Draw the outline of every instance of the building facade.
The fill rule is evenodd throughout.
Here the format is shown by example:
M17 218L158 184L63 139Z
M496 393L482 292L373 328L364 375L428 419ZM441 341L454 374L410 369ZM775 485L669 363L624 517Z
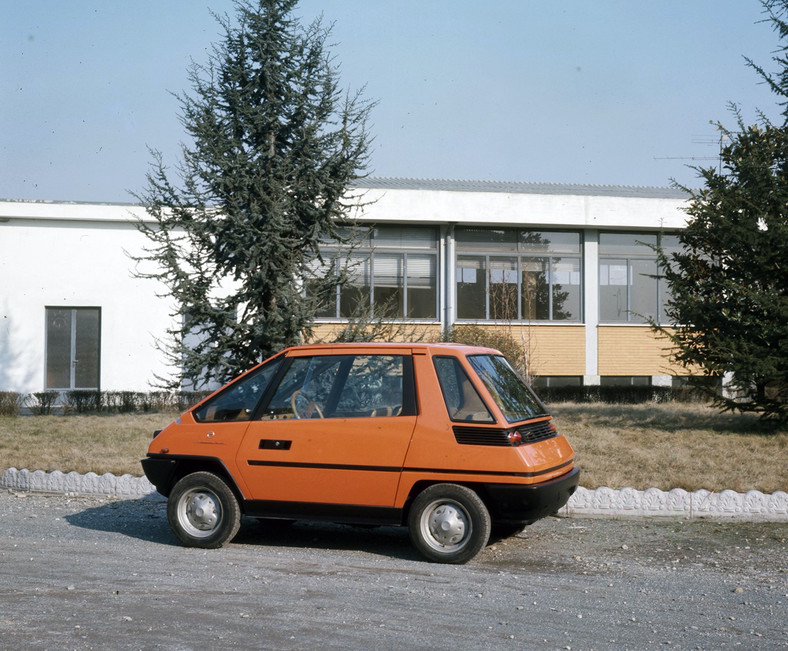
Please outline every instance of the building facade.
M356 190L364 199L354 218L362 225L374 225L362 245L353 250L349 284L340 287L318 315L317 336L326 336L344 324L358 304L368 305L371 313L385 305L387 315L435 336L450 325L470 325L506 331L526 348L530 371L541 384L669 384L679 372L668 364L664 342L655 338L645 321L651 317L663 323L667 291L658 277L655 245L671 251L686 221L684 193L670 189L484 182L421 181L406 179L371 179ZM155 377L169 374L155 340L163 338L176 308L156 281L135 278L133 257L143 253L146 242L134 222L147 217L139 206L0 200L0 389L28 393L47 390L91 389L148 391ZM327 243L324 256L328 264L342 253Z

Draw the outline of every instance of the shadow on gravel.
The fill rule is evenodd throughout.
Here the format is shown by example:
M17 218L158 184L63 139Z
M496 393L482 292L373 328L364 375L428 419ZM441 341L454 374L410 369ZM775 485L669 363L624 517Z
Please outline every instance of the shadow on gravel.
M65 520L70 524L82 528L93 530L120 534L146 541L169 545L179 544L168 524L166 516L166 500L155 493L138 499L129 499L113 501L99 506L88 508L81 512L65 516Z
M407 529L403 527L363 527L321 522L305 521L294 522L271 520L260 520L244 517L239 532L232 542L233 545L254 546L270 548L286 548L360 551L402 560L423 560L410 544ZM138 499L120 500L89 508L64 518L69 524L82 528L120 534L148 542L171 546L182 546L170 528L166 514L167 500L155 493Z
M310 521L287 522L244 518L241 529L234 539L233 544L285 549L290 548L324 550L339 550L358 551L400 560L417 561L424 560L410 544L407 528L386 526L374 527L367 527Z

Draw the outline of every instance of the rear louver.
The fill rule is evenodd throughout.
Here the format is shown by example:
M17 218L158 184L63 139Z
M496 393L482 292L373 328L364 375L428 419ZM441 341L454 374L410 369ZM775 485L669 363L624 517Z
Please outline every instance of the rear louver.
M557 433L550 420L538 422L509 429L453 425L453 430L457 443L465 445L500 446L512 446L533 443L555 437ZM512 436L514 432L519 432L519 437Z

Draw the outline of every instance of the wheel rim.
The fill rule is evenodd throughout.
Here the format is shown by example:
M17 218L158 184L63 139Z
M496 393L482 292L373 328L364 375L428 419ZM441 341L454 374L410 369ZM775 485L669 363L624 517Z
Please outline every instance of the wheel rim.
M178 504L177 514L179 522L184 531L193 537L204 538L213 534L220 525L222 517L222 508L221 503L217 495L210 491L204 490L194 490L186 493L182 496Z
M433 502L424 509L420 521L420 527L423 539L435 551L446 553L456 552L466 545L470 537L472 529L470 517L463 507L456 501L441 499Z

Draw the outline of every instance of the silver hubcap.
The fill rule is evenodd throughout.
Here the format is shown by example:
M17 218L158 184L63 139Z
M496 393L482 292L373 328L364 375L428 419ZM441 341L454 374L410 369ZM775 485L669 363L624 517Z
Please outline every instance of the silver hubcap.
M222 510L221 504L217 496L211 492L194 490L183 495L178 506L178 518L181 525L188 534L195 537L207 537L215 531L221 520Z
M458 550L466 544L471 531L470 519L464 509L457 502L442 500L436 500L423 511L420 524L424 540L434 549L438 551L452 552Z

